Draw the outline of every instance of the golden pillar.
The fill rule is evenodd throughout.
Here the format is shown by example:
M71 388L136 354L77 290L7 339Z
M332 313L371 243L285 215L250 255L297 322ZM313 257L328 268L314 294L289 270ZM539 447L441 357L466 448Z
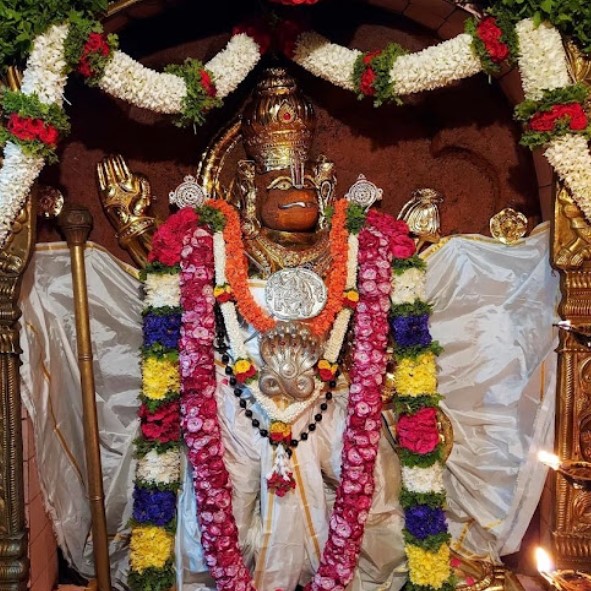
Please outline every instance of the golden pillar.
M35 229L35 216L30 198L13 226L13 233L8 243L0 252L0 588L4 591L23 591L27 588L29 568L28 557L28 536L25 522L23 478L22 415L21 410L19 367L20 363L19 327L18 320L21 313L17 304L20 291L22 276L27 266L34 243Z
M561 271L561 287L562 299L559 312L562 318L570 321L577 330L587 333L591 328L591 228L565 189L559 188L555 206L555 214L553 238L553 265ZM585 346L584 339L577 340L572 333L561 331L558 353L558 372L555 453L563 460L578 460L591 461L591 350ZM553 473L551 484L553 510L552 539L556 563L559 568L570 568L589 571L589 563L591 555L591 492L577 489L558 473Z

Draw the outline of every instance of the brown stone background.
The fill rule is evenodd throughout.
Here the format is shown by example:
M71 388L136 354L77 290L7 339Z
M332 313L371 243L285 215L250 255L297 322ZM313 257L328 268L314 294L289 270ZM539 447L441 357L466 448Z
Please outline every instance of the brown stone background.
M313 77L295 65L286 64L317 108L318 124L314 153L322 152L336 163L339 195L343 195L361 172L384 190L383 208L395 215L417 187L432 187L442 192L445 200L440 207L443 233L488 233L489 217L508 205L530 217L530 227L541 220L537 181L533 159L527 150L518 146L519 128L512 120L512 105L498 83L482 74L447 88L408 98L404 106L386 105L376 110L370 102ZM42 181L60 188L69 200L87 204L96 220L90 239L103 245L125 261L131 260L117 244L113 231L100 207L95 171L96 164L108 153L123 153L132 169L149 177L156 200L153 210L161 219L169 215L168 195L187 174L194 173L202 152L215 132L238 113L263 66L283 61L268 55L221 109L211 113L206 124L196 131L174 127L169 117L159 116L127 105L73 79L66 89L73 132L61 149L60 164L44 171ZM164 10L161 2L147 0L106 20L107 28L119 32L121 48L145 64L160 70L165 64L193 57L207 61L227 43L232 26L261 11L260 1L175 2ZM461 32L466 14L445 0L377 0L372 4L351 0L326 0L313 7L303 8L314 28L335 42L366 51L384 47L388 42L398 42L413 52ZM39 241L61 239L52 222L40 223ZM391 10L405 11L401 16Z

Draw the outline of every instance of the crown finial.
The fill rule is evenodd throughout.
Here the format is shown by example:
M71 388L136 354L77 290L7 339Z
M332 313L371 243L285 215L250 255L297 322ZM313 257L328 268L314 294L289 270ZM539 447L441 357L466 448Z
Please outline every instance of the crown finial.
M308 160L315 126L315 114L312 105L300 92L294 79L282 68L268 68L258 83L254 95L246 106L242 116L242 136L247 155L255 161L259 172L282 169L298 164L303 164Z

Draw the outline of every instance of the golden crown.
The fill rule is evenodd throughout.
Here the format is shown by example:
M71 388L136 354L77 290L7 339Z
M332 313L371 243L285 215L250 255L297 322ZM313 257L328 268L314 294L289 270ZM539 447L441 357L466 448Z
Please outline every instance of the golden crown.
M293 164L305 163L308 159L316 121L314 110L311 103L301 94L294 79L282 68L268 68L258 83L255 92L243 111L241 129L244 146L249 158L255 160L259 172L288 168Z

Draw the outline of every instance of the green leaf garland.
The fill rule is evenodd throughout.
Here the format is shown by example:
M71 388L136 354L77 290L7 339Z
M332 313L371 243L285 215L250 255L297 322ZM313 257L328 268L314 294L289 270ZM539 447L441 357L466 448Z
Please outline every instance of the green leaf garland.
M199 60L193 59L188 59L182 64L178 64L170 65L165 68L165 72L182 77L185 80L187 92L183 100L183 111L175 121L175 124L181 127L193 125L201 125L205 120L205 114L212 109L222 105L221 99L209 95L204 87L202 83L202 71L206 71L209 76L212 75L205 70L203 64Z

